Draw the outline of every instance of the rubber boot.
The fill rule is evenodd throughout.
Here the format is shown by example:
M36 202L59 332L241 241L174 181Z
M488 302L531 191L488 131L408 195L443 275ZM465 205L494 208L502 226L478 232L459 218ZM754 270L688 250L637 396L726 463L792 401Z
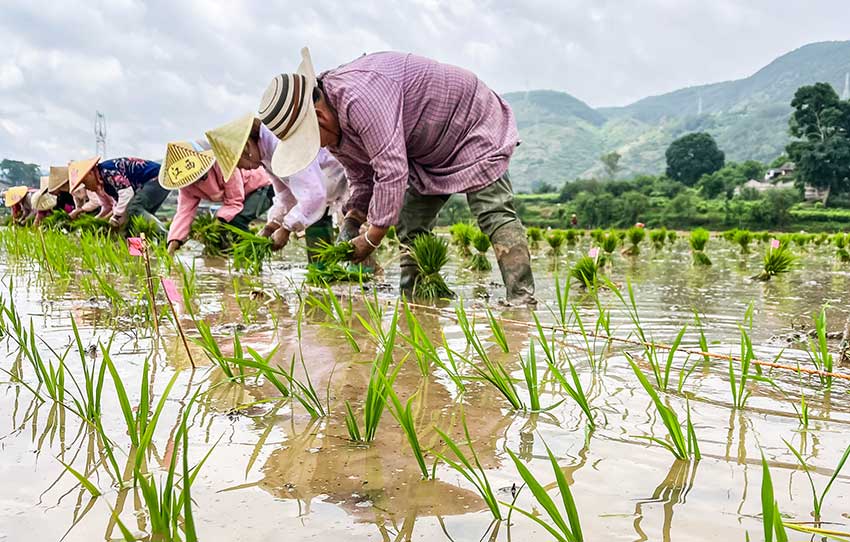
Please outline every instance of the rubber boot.
M490 237L494 252L496 256L506 290L506 301L511 305L536 305L537 301L534 297L535 289L530 257L525 230L519 221L512 221L498 228Z

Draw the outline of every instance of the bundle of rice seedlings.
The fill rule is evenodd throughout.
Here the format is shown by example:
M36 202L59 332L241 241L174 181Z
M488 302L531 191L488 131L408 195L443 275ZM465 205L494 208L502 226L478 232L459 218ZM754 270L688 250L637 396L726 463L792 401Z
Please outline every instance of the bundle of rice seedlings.
M620 229L622 230L616 230L616 234L618 238L620 241L624 241L628 235L628 230L624 230Z
M597 228L590 231L590 236L596 243L601 244L603 239L605 236L605 232L601 228Z
M448 261L448 244L445 239L432 234L423 234L416 237L409 247L411 257L417 265L419 273L414 283L413 292L414 297L426 300L433 300L445 298L453 298L454 294L446 284L440 272Z
M650 240L656 250L662 249L664 245L667 238L667 232L666 228L662 227L662 228L650 231Z
M640 244L646 236L646 232L644 228L635 226L628 229L626 235L631 244L628 248L623 251L625 255L635 256L640 254Z
M147 239L161 239L164 230L157 224L140 215L131 216L127 229L129 236L139 237L143 233Z
M757 275L753 277L754 280L767 281L772 277L789 271L794 264L795 258L788 248L782 246L778 243L774 243L772 246L768 247L763 260L763 271Z
M613 231L604 236L600 243L602 249L605 253L609 255L613 254L619 244L620 240L616 234Z
M736 238L739 231L738 229L730 229L732 230L727 230L721 233L721 237L728 242L732 243L736 242Z
M674 244L679 236L675 230L671 230L667 232L668 240L668 244Z
M40 226L45 229L57 231L70 228L70 217L68 213L63 210L54 210L51 214L45 217L41 222Z
M836 255L840 262L845 263L850 262L850 252L846 249L847 243L847 238L845 234L839 232L833 235L832 240L833 244L837 247Z
M224 222L220 221L211 213L201 213L195 219L192 224L190 232L190 237L203 245L203 254L207 256L219 257L229 253L232 247L233 237Z
M324 264L320 262L308 264L305 280L307 284L324 287L337 282L351 282L360 283L370 281L371 275L365 272L361 265L347 266L343 266L338 263Z
M240 230L230 225L225 225L228 230L238 239L232 246L233 265L236 270L246 270L253 274L259 274L262 270L264 261L271 257L273 243L271 239Z
M689 241L693 252L693 260L695 265L712 265L711 261L705 253L704 250L710 236L709 232L702 228L697 228L691 232Z
M591 288L596 284L599 267L595 259L588 256L584 256L577 261L570 271L572 277L577 280L586 288Z
M452 225L449 230L452 238L452 242L458 247L462 255L467 256L471 255L470 246L473 240L474 235L478 229L474 226L465 222L460 222Z
M491 270L492 266L487 256L487 252L491 245L489 237L481 231L476 229L472 239L472 244L477 252L473 254L469 262L470 268L474 271L486 272Z
M330 266L343 261L349 261L353 255L354 251L354 245L350 242L344 242L333 244L320 239L317 246L311 250L315 256L316 261L326 266Z
M758 236L759 240L764 243L771 241L772 237L772 234L768 231L764 231L758 234Z
M565 231L565 237L566 241L569 246L574 246L581 236L581 232L578 230L572 228Z
M796 233L792 235L792 239L795 244L801 248L808 244L811 239L810 234L799 232L801 233Z
M814 244L819 247L828 240L829 236L830 235L824 232L823 233L816 235L813 240Z
M734 240L741 248L741 253L745 254L749 252L749 244L752 239L752 235L750 231L746 230L737 230Z
M108 220L102 219L89 214L84 214L70 222L70 229L79 232L88 232L106 234L111 233L111 228Z
M539 244L543 239L543 234L542 230L538 227L528 227L526 233L527 233L527 237L530 243L530 248L535 249L539 248Z
M560 255L564 243L566 239L566 233L562 230L551 230L546 236L546 240L550 247L551 255L555 256Z

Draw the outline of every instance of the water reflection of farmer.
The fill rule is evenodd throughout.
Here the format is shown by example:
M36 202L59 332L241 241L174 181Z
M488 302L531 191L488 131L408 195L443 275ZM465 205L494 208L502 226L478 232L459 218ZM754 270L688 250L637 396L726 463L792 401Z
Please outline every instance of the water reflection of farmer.
M277 137L251 114L205 133L226 177L236 167L245 170L252 170L262 167L269 174L275 194L273 206L268 212L267 223L259 235L272 238L274 250L282 249L288 242L291 234L304 232L308 249L315 247L320 241L333 242L333 210L344 202L347 189L347 181L343 167L327 151L323 151L304 169L287 176L280 177L274 174L272 167L272 158L278 143ZM308 258L312 260L312 253L308 251Z
M282 176L302 169L315 158L321 146L327 148L345 167L351 189L340 238L352 240L355 248L353 263L362 262L378 247L390 226L397 225L400 242L408 245L415 236L432 230L438 213L452 193L464 193L481 229L491 238L510 302L533 302L534 285L525 233L515 210L507 169L519 137L511 108L471 72L411 54L389 52L366 55L316 78L307 49L297 72L276 76L264 94L260 107L260 118L280 140L271 165ZM400 285L404 291L411 289L418 273L414 261L407 254L402 260ZM360 224L368 219L370 227L360 235Z

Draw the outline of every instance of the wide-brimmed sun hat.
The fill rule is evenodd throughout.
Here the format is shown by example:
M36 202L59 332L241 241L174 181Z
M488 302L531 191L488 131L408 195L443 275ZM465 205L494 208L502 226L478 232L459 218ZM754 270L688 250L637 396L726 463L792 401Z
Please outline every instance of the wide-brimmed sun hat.
M318 122L312 96L316 83L316 77L309 51L305 46L302 50L302 61L295 73L281 74L272 79L262 98L259 108L259 119L280 139L272 158L272 169L274 174L280 177L285 177L305 169L317 156L320 146L320 135Z
M51 166L50 169L48 184L47 188L48 192L56 192L64 185L69 182L69 168L64 166Z
M70 185L69 190L72 192L81 184L83 179L100 161L100 156L89 159L71 162L68 167L68 172Z
M251 132L255 118L253 114L250 113L233 121L206 132L205 134L218 163L225 181L229 180L240 159Z
M168 143L165 158L160 169L158 180L161 186L170 190L184 188L198 181L215 165L216 159L212 150L205 149L203 145L198 142L183 141Z
M49 188L49 176L43 176L40 180L40 188L31 197L31 205L38 211L47 211L53 209L57 202L57 198L48 192Z
M29 189L27 186L17 186L8 189L5 193L4 199L4 203L6 207L12 207L17 204L21 202L27 194Z

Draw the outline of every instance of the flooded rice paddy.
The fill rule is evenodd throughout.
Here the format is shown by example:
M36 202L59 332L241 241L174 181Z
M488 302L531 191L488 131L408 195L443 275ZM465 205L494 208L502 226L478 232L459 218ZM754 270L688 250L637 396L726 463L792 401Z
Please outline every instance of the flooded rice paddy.
M37 264L1 253L4 301L12 300L25 326L32 319L37 349L46 356L67 351L66 363L81 389L68 378L69 396L85 394L83 367L74 339L72 317L78 326L87 366L101 367L106 345L136 412L145 373L154 405L174 379L152 437L147 469L161 474L182 449L180 421L186 419L190 468L210 453L191 486L192 514L200 540L263 541L549 540L554 538L532 520L516 512L498 524L472 483L435 455L453 458L437 428L449 435L469 454L463 427L497 499L516 506L551 521L524 483L508 451L515 453L559 504L561 499L546 447L550 448L575 500L585 540L690 541L762 539L762 453L770 466L776 500L785 521L812 522L810 481L784 440L801 451L819 494L850 442L850 398L845 380L836 379L828 391L820 378L775 368L746 383L747 401L735 409L727 360L676 354L665 399L683 421L688 404L702 459L682 461L646 436L668 439L661 417L628 362L628 352L654 383L644 350L640 345L582 337L573 315L569 333L554 334L556 363L573 362L594 416L595 428L558 382L538 343L535 347L541 411L519 410L461 359L456 361L464 391L447 371L435 366L423 377L410 344L396 340L392 367L404 360L392 387L403 403L412 398L411 413L431 478L425 481L398 420L385 410L372 443L352 443L346 423L346 401L360 421L378 345L355 315L350 318L351 337L306 301L312 291L299 288L305 274L303 248L295 247L257 278L231 274L224 260L206 259L190 247L177 259L196 268L195 315L208 323L224 354L232 356L235 331L244 350L250 348L311 383L327 416L312 417L299 401L285 398L267 378L229 379L193 341L189 348L198 367L195 371L173 324L162 317L160 342L137 318L111 314L106 300L83 292L79 270L67 282L51 276ZM795 249L801 261L793 271L763 284L750 279L759 269L762 247L743 257L733 245L714 238L707 247L714 266L694 267L685 239L658 251L645 246L638 257L617 256L604 273L626 294L626 278L631 279L642 328L656 342L671 344L685 324L681 348L700 351L699 316L711 353L741 355L742 327L748 332L756 359L812 367L806 345L813 315L825 305L829 332L840 332L846 319L850 274L828 247ZM115 462L130 483L120 487L107 473L111 462L90 424L52 401L35 399L36 377L9 334L1 342L0 401L0 541L124 540L116 518L140 539L151 533L151 520L138 488L132 487L133 456L120 403L108 376L103 390L101 424L115 444ZM498 267L485 276L467 271L456 254L443 274L463 300L487 356L510 372L522 403L530 404L521 366L538 334L528 309L501 306ZM479 363L450 303L438 308L414 307L415 316L445 361L447 348ZM596 329L600 308L610 311L612 336L633 339L635 328L625 306L610 289L602 288L598 303L574 283L569 300L589 331ZM553 257L542 247L534 252L539 318L545 326L559 321ZM823 504L824 529L850 531L850 468L838 476ZM388 248L378 256L387 268L367 294L376 293L387 332L398 300L396 252ZM372 323L358 288L336 287L342 305ZM502 325L509 352L504 352L486 319L488 305ZM561 277L587 247L587 238L579 248L567 248L558 267ZM130 298L138 296L138 288L116 274L107 281ZM101 495L95 498L63 464L86 476ZM194 323L178 305L187 335L197 339ZM808 427L800 419L801 393L808 408ZM410 333L403 315L397 332ZM752 302L752 323L745 317Z

